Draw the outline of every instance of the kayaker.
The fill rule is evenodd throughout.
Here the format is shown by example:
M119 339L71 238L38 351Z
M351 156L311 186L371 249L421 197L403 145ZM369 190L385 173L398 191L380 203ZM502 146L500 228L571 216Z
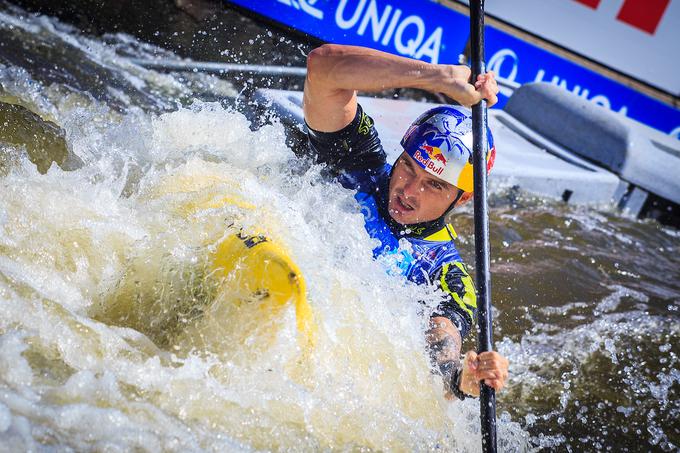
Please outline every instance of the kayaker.
M431 315L427 338L432 355L443 375L447 393L462 399L468 396L478 396L480 380L498 391L502 389L508 374L508 360L495 351L478 354L470 350L461 362L461 342L473 326L476 309L476 297L473 283L455 247L455 232L446 219L451 210L472 199L472 173L471 160L472 136L469 110L451 106L440 106L424 113L407 130L401 142L404 150L393 166L388 163L372 119L357 102L357 91L374 92L399 88L418 88L434 93L442 93L466 106L474 105L484 97L490 106L497 102L498 87L492 73L479 76L474 84L469 83L471 72L467 66L431 64L362 47L326 44L309 52L304 90L304 113L308 132L310 152L317 161L326 165L342 185L357 191L356 198L362 208L367 232L381 243L374 251L375 256L394 254L399 272L417 284L436 284L444 294L444 300ZM492 136L489 132L488 170L492 166L495 153ZM409 242L411 251L399 246L400 240Z

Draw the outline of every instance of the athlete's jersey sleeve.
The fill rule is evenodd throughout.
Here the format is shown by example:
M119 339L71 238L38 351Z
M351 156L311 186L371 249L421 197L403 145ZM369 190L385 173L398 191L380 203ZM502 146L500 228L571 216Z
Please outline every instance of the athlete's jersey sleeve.
M436 270L433 275L433 282L438 285L445 294L445 299L436 309L431 316L440 316L450 319L458 329L463 339L470 331L475 321L477 309L476 292L473 282L464 264L459 261L454 261L443 265Z
M334 132L322 132L313 130L307 125L310 152L313 158L319 163L326 164L335 175L383 167L386 162L386 156L373 121L364 111L362 107L358 104L356 116L351 123L341 130Z

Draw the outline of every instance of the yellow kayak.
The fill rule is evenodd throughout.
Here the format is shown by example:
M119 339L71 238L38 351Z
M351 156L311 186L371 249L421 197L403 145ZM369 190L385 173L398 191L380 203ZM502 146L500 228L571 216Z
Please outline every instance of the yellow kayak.
M201 318L188 327L183 336L183 342L211 344L227 342L239 342L259 336L255 330L261 330L264 336L270 337L276 328L285 307L294 307L296 328L300 345L304 350L314 345L314 326L311 309L307 300L305 281L299 269L282 247L263 236L251 236L240 233L230 235L220 242L210 257L211 278L215 281L217 293L210 307L204 310ZM267 341L261 340L258 346L265 346Z
M201 349L217 352L227 352L240 345L248 347L252 352L263 351L283 327L294 332L301 350L308 351L314 344L315 328L306 294L305 281L298 267L283 247L263 235L248 234L225 222L221 208L233 207L246 214L255 212L256 207L242 200L238 191L238 182L228 179L219 172L206 174L206 167L199 168L203 174L195 174L190 165L160 182L148 195L149 202L162 202L181 219L186 219L184 229L208 233L205 239L192 243L201 249L208 249L210 253L194 265L175 261L165 253L169 243L164 242L149 249L151 253L133 259L115 290L100 303L93 316L105 322L133 328L145 334L160 347L181 350ZM224 231L224 238L216 241L214 235Z

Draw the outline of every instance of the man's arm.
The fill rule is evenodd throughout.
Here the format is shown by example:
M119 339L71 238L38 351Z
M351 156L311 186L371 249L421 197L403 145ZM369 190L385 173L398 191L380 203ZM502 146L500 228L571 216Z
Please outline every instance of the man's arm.
M430 328L426 333L426 338L430 351L431 357L441 372L446 386L447 393L450 393L451 378L455 370L459 369L461 365L461 357L462 339L458 328L447 318L439 316L435 316L430 319Z
M497 352L493 351L483 352L479 355L473 351L468 351L461 364L461 348L462 340L458 330L449 319L442 317L433 317L430 321L430 327L426 337L432 356L440 370L445 384L447 397L451 398L453 394L451 386L456 384L452 380L456 370L462 370L458 388L462 393L478 397L480 392L480 381L498 391L502 389L508 376L508 360Z
M497 390L502 388L508 375L508 360L494 351L481 353L478 357L472 350L465 355L465 362L461 364L462 337L468 333L473 326L476 312L476 290L465 266L460 262L453 262L442 266L434 275L434 279L447 297L437 308L430 319L430 327L426 336L432 357L442 374L448 396L452 394L451 385L456 385L451 381L459 369L461 373L458 389L466 394L475 396L479 395L479 384L483 379L486 384Z
M467 106L474 105L483 98L487 98L490 106L497 102L495 79L491 73L479 77L474 86L469 83L470 69L466 66L432 64L363 47L326 44L309 52L307 64L307 75L304 88L303 108L307 124L313 129L323 132L334 132L347 126L355 117L357 102L356 91L375 92L398 88L418 88L434 93L442 93Z

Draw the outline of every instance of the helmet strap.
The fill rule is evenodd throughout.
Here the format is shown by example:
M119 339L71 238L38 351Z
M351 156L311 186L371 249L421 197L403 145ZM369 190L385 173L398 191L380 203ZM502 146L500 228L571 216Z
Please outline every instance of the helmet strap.
M458 192L456 196L453 201L448 208L447 208L442 216L442 219L445 219L455 208L457 203L462 197L465 192L462 189L458 188Z
M460 200L465 192L462 189L458 188L458 192L456 196L453 201L449 207L446 211L446 213L447 213L453 209L458 201Z

